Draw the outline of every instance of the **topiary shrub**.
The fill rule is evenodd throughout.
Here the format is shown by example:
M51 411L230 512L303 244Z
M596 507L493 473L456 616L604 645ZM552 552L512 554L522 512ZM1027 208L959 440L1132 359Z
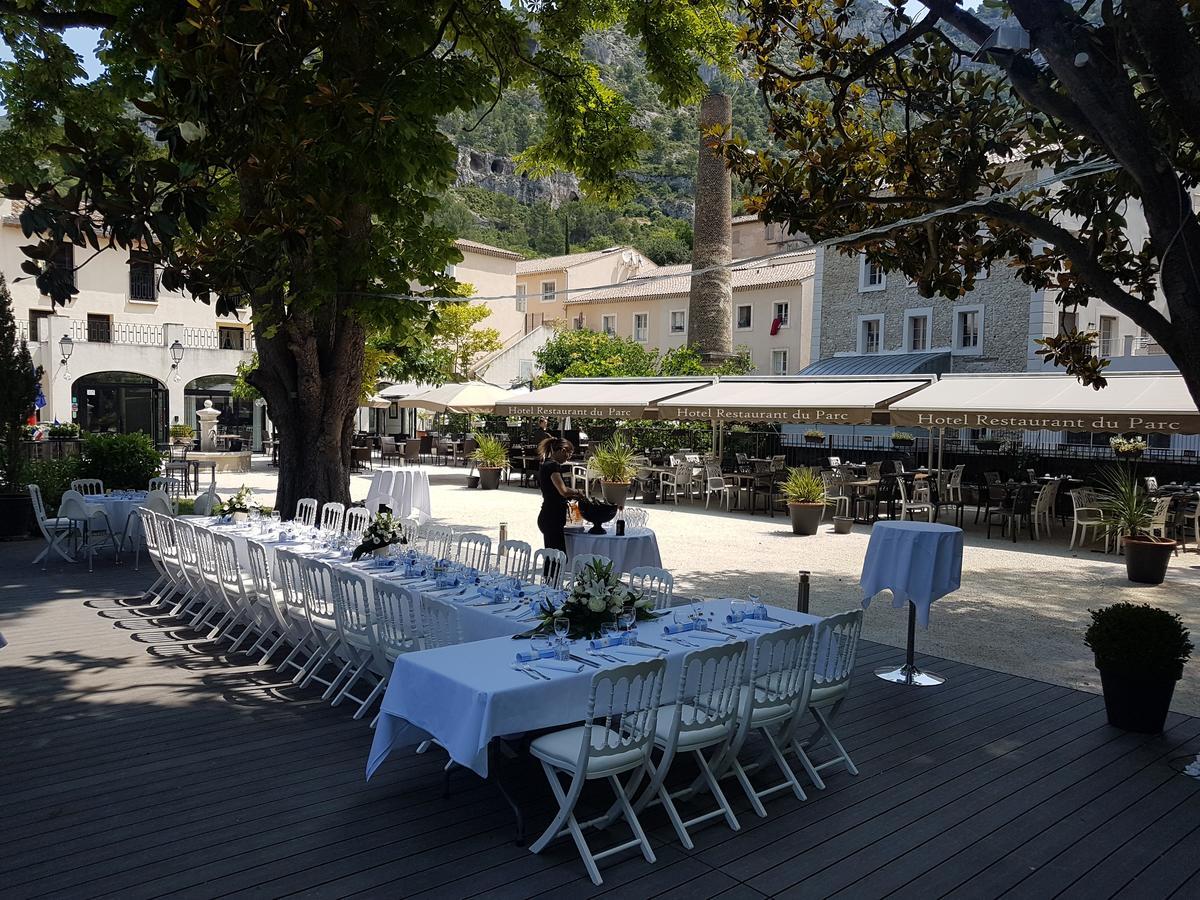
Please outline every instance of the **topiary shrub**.
M162 458L148 435L140 432L129 434L92 434L85 437L82 450L81 477L97 478L102 480L106 489L146 489L150 479L159 475L162 463Z
M1085 644L1093 651L1097 668L1166 676L1179 679L1193 647L1183 620L1176 614L1150 605L1119 602L1097 610L1090 610L1092 622L1085 634Z

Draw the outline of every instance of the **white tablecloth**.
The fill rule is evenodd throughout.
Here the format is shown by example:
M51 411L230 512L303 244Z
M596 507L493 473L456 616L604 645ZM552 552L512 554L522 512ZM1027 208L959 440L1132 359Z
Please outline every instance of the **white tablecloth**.
M392 495L393 501L392 510L395 515L405 517L416 514L421 521L431 518L431 507L428 472L413 468L392 469L393 475Z
M496 736L570 724L584 718L594 668L586 667L579 673L546 670L551 679L535 681L511 667L518 650L529 649L528 642L501 638L405 654L398 657L383 701L366 770L368 779L394 748L434 736L455 761L487 777L487 745ZM668 616L656 622L639 622L639 640L668 649L663 703L673 702L684 658L691 648L665 641L660 630L672 618ZM818 624L820 617L772 608L772 617L796 624ZM705 602L704 607L714 612L714 621L722 621L731 608L728 599ZM759 634L737 634L753 645ZM627 655L630 663L651 657ZM704 641L702 647L719 646L716 642Z
M114 532L119 535L123 533L130 517L138 507L144 506L147 498L145 494L119 498L110 494L86 496L85 500L89 504L104 510L107 515L110 525Z
M879 521L874 524L860 579L865 607L875 595L886 589L893 592L893 607L900 608L910 601L916 607L918 623L927 629L931 602L958 589L960 585L964 533L959 528L935 523L898 521Z
M596 535L584 532L568 530L566 536L568 560L579 554L599 554L613 560L615 572L626 573L639 566L662 567L657 540L653 531L644 527L627 529L625 536L616 536L612 522L605 524L605 535ZM590 524L584 528L590 530Z

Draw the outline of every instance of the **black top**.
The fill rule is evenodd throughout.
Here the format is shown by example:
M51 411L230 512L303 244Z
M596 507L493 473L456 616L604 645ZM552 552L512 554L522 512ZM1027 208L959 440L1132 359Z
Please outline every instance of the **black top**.
M559 492L552 480L553 474L562 472L562 466L552 458L547 458L540 464L537 477L538 484L543 498L542 511L561 511L565 519L568 504L566 499Z

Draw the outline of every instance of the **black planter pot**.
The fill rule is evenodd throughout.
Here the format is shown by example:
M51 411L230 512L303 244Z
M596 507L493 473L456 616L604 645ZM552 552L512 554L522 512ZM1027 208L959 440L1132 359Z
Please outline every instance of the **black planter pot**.
M818 529L824 505L820 503L788 503L788 507L793 533L800 535L815 535Z
M1144 539L1134 539L1125 536L1123 542L1128 580L1137 583L1156 585L1163 583L1170 559L1176 547L1176 541L1155 541Z
M482 467L479 469L480 477L480 488L484 490L494 490L499 488L502 468L496 467Z
M896 440L892 440L892 447L899 449L906 449L910 448L914 445L915 441Z
M825 437L813 437L805 436L804 439L807 444L811 444L818 445L825 443Z
M22 538L34 533L37 526L32 501L28 493L0 493L0 538Z
M659 498L659 492L656 484L647 484L643 489L643 494L642 501L643 505L657 505Z
M1101 668L1100 673L1108 722L1115 727L1139 733L1155 734L1162 733L1177 679L1169 675L1149 675L1143 672L1131 672L1106 668Z
M467 475L467 485L468 489L475 489L479 487L481 479L479 475Z
M1118 459L1135 461L1142 458L1143 454L1143 450L1134 450L1130 451L1113 451Z

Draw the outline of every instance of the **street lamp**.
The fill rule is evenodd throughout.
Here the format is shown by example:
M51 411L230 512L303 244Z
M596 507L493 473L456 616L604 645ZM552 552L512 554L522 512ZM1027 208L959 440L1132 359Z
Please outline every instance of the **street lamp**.
M59 342L61 355L60 365L62 368L63 378L69 378L69 373L67 367L74 348L74 342L69 334L64 334Z
M177 382L181 380L178 368L185 354L185 348L177 338L170 346L169 350L172 361L171 370L174 376L174 380Z

